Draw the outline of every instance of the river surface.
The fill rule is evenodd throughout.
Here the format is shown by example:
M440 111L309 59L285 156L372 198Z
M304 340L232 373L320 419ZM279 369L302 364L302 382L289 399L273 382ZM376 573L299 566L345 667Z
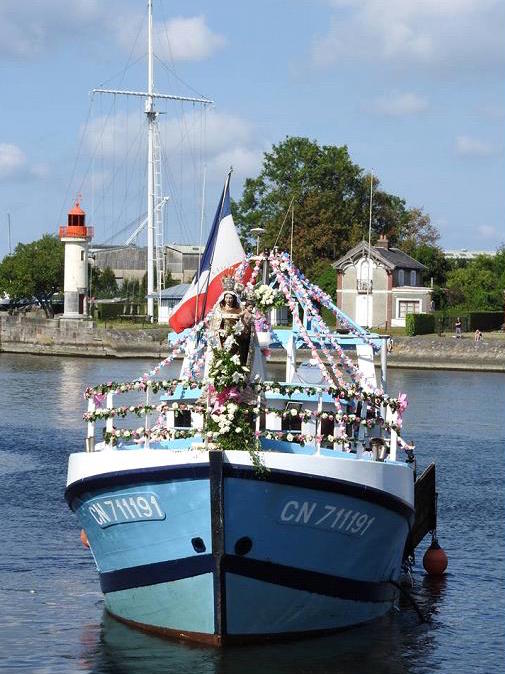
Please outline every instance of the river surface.
M406 438L415 440L419 468L436 460L439 497L439 541L449 555L448 573L440 580L427 579L422 568L422 556L428 541L418 549L412 592L421 610L432 619L423 625L409 604L375 623L333 636L278 645L235 647L222 651L167 641L137 632L105 615L98 580L91 554L80 544L78 523L63 500L68 454L83 449L84 425L80 419L84 409L83 388L107 380L128 381L156 364L149 361L84 359L0 354L0 672L76 673L279 674L379 674L462 673L502 674L505 670L505 378L504 374L438 371L390 370L389 392L408 391L410 405L405 418Z

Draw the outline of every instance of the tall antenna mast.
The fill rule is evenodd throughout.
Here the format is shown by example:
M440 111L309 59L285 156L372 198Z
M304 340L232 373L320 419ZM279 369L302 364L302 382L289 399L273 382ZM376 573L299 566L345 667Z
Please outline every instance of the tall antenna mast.
M368 242L368 250L367 273L367 327L371 327L370 325L369 312L369 301L370 281L371 283L370 274L370 268L371 236L372 214L373 192L373 170L370 173L370 189L369 212Z
M11 236L11 218L10 213L7 213L8 229L8 239L9 255L13 254L12 253Z
M145 104L145 112L147 117L148 131L148 157L147 212L147 314L152 322L154 318L154 228L154 150L153 144L154 130L157 114L154 110L153 88L154 90L153 73L152 26L152 0L148 0L148 95Z
M159 157L155 156L159 150L158 143L155 149L155 138L158 113L154 109L155 99L165 99L211 105L215 101L205 98L197 98L155 93L154 86L153 41L153 29L152 12L153 0L148 0L148 53L147 92L124 90L102 89L94 89L92 93L99 93L143 97L145 101L145 111L147 119L148 133L148 149L147 224L147 313L152 322L154 318L154 242L155 237L154 226L154 216L158 209L158 202L163 196L157 193L155 176L160 172L155 168L159 162ZM161 217L159 225L162 226ZM162 276L158 272L158 277Z

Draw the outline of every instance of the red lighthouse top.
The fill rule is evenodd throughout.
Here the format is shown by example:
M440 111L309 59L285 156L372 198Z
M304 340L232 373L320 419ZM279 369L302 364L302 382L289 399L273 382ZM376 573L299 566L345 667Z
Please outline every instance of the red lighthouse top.
M75 202L73 208L68 213L68 226L59 228L59 238L84 238L91 239L93 235L93 228L86 227L85 220L86 215L80 206L79 196Z
M85 212L80 208L80 202L78 197L75 202L74 207L69 211L68 215L80 215L85 216Z

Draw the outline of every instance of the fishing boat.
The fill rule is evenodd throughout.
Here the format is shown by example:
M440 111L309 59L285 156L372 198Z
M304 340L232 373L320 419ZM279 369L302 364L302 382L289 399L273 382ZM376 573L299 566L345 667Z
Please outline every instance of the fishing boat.
M324 292L303 275L287 252L275 249L245 256L230 211L228 175L196 277L172 315L167 358L132 382L110 382L85 389L87 434L83 451L70 454L65 498L82 527L81 538L94 557L107 611L120 621L155 633L217 645L325 633L365 623L385 614L396 602L402 565L427 531L434 529L434 470L416 481L414 448L402 440L402 417L407 404L406 395L387 395L387 337L365 330L344 314ZM148 248L153 262L156 162L149 158ZM293 326L286 330L273 329L270 322L273 307L286 306ZM146 95L149 134L155 122L152 83L152 54L150 49L150 85ZM176 378L163 378L163 370L176 361L181 365ZM331 329L321 317L321 306L333 316ZM282 362L282 374L273 377L271 361ZM147 281L151 301L154 277L152 269ZM376 380L375 359L381 360L380 381ZM142 420L129 425L130 417Z
M402 414L406 406L405 395L393 398L386 394L386 338L364 330L338 309L329 296L303 276L286 253L276 250L245 258L232 274L221 278L222 292L211 309L194 325L171 342L167 358L150 372L131 382L111 382L85 390L88 402L86 451L70 455L66 499L77 516L96 563L107 610L118 619L147 630L213 644L326 632L367 622L387 612L393 605L415 518L415 464L412 447L401 439ZM268 309L281 302L288 306L294 323L291 330L273 330L268 323ZM285 353L285 370L281 382L265 376L273 351ZM162 379L161 371L177 356L184 356L178 379ZM330 330L321 318L321 304L333 312L341 332ZM141 403L114 406L118 395L145 395ZM124 427L117 421L131 414L144 418L140 428ZM381 383L375 382L374 354L381 354ZM104 440L95 441L95 425L105 421Z

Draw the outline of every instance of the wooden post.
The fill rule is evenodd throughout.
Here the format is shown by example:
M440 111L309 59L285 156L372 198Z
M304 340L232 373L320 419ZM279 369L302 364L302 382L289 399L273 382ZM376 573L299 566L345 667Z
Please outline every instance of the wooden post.
M367 426L360 423L358 434L357 454L357 458L361 458L363 454L364 445L365 437ZM362 401L361 410L361 419L366 421L367 417L367 412L368 406L366 401Z
M390 436L390 451L389 458L395 462L397 458L397 446L398 442L396 430L391 429ZM391 423L396 422L397 418L397 412L393 413L390 413L390 419Z
M86 452L91 452L95 451L95 421L88 421L87 428L86 448ZM88 407L87 409L88 413L94 413L96 409L96 405L93 397L88 399Z
M150 449L150 442L148 433L150 428L150 414L146 411L145 418L145 424L144 449ZM146 391L146 406L149 405L149 386L147 386Z
M114 418L110 415L106 420L106 432L112 433L114 429ZM113 395L112 391L108 391L106 399L106 407L108 410L113 409ZM112 440L106 445L111 449L113 448L113 444Z
M382 339L381 348L381 387L384 393L388 392L387 391L387 351L388 337Z
M318 413L316 420L316 424L315 428L316 432L316 444L315 442L316 450L316 454L319 455L321 447L321 441L317 438L320 434L321 429L322 425L321 415L322 411L322 392L320 391L318 395L317 413Z
M258 395L257 400L257 407L259 411L258 412L256 416L255 425L255 429L256 433L260 433L261 419L261 391ZM258 445L260 444L259 438L259 434L256 437Z

